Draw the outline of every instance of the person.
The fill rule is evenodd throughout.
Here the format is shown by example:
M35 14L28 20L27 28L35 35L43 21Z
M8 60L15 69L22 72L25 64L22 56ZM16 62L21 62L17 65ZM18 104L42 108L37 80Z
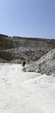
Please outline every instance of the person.
M22 65L25 70L25 66L26 62L24 60Z

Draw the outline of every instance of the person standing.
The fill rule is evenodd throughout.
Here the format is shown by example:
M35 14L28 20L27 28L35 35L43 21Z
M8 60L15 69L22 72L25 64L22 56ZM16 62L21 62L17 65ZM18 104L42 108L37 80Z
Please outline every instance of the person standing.
M26 62L24 60L22 65L25 70L25 66Z

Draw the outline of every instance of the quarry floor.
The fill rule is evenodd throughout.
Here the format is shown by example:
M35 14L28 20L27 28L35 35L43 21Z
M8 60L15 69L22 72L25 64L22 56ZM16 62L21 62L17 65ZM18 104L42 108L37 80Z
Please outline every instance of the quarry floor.
M48 76L46 74L42 75L38 73L32 72L25 72L22 70L22 66L23 65L19 64L0 63L0 113L55 113L55 79L54 75Z

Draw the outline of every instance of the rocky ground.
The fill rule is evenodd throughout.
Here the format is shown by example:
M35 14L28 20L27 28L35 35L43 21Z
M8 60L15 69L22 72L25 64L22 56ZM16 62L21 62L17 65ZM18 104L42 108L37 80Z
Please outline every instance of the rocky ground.
M44 74L43 73L49 74L47 75L54 73L55 75L55 39L47 39L35 38L15 37L11 37L4 35L0 34L0 64L1 62L6 63L22 63L25 59L26 63L30 63L31 64L27 67L26 71L32 71L32 72L34 71L40 73Z
M47 53L47 54L42 57L37 61L35 62L31 62L33 63L29 65L26 69L26 71L27 71L31 72L30 71L34 72L32 71L44 74L44 73L48 74L46 75L55 74L55 49L52 50Z
M53 76L48 76L45 74L43 75L38 73L32 72L25 72L22 70L22 66L21 64L5 63L0 63L0 113L55 113L55 77Z

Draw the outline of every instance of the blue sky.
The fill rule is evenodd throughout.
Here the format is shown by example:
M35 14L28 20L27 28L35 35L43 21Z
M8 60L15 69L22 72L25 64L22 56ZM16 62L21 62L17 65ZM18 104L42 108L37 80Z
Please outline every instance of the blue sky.
M0 0L0 33L3 34L11 36L15 36L30 37L48 38L52 38L52 39L54 38L55 40L55 0Z

